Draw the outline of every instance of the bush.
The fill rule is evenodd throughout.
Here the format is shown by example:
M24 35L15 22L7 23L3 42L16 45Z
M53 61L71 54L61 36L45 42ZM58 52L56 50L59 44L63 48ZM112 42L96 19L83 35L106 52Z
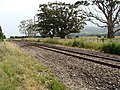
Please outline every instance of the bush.
M96 43L84 41L85 40L74 40L71 46L74 47L85 48L89 48L90 49L94 48L96 49L98 47L95 48L95 47Z
M94 42L82 39L41 39L36 42L40 42L45 43L56 44L63 45L67 46L76 47L90 49L102 51L106 53L115 54L116 54L120 55L120 43L113 42L112 40L106 39L106 43L104 38L103 37L102 42L98 42L95 40Z
M42 78L41 75L38 79L41 82L42 85L46 85L45 87L48 88L49 90L66 90L65 85L57 80L54 79L54 77L50 77L50 76L43 76ZM47 86L47 87L46 86Z
M80 43L80 41L74 40L72 44L72 47L78 47Z
M102 45L101 50L105 52L106 53L115 54L119 54L120 56L120 44L118 43L112 42L108 42L110 43L103 44L103 47Z
M77 47L84 48L85 46L85 41L81 40L74 40L74 42L73 40L71 44L73 45L69 45L73 47Z
M63 84L60 82L56 80L52 80L49 84L49 88L52 90L65 90L65 88L64 84Z

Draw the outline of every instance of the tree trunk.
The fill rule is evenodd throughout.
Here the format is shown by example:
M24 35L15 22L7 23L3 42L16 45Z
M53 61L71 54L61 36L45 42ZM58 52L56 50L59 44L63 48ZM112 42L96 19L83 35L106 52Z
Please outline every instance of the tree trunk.
M65 36L62 36L59 38L64 39L65 39Z
M54 32L51 33L50 31L49 34L50 38L53 38L54 36Z
M55 35L51 35L50 38L53 38L54 36Z
M108 26L108 33L107 37L110 38L114 38L114 34L113 27L109 26Z
M64 30L60 30L62 31L58 32L58 36L62 39L64 39L67 34L63 32L65 31Z
M110 38L114 38L114 29L113 31L114 26L112 18L113 18L112 15L113 15L112 11L112 7L110 7L110 11L108 11L108 18L107 16L108 24L108 36L106 37ZM112 0L111 2L113 2Z
M60 35L60 38L63 39L64 39L66 35Z
M110 38L114 38L114 30L113 29L114 27L112 19L112 11L110 11L108 17L109 15L108 20L108 28L107 26L108 30L108 34L107 37Z

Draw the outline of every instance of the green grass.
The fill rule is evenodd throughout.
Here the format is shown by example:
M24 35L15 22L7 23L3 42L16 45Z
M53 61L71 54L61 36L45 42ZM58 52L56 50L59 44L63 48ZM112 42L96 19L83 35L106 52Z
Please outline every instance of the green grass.
M56 44L68 46L75 47L83 48L92 49L98 50L99 46L103 45L102 44L101 42L95 42L87 41L83 39L39 39L37 40L33 39L35 40L31 39L27 39L28 41L39 42L43 43Z
M19 49L16 45L6 41L5 46L3 42L0 42L0 90L46 90L47 87L49 90L65 90L65 86L54 78L56 78L56 75L51 71L49 67L46 66L42 63L36 60L34 57L30 56L24 52ZM56 87L54 86L59 86L63 89L59 89L59 87ZM53 81L56 81L60 83L55 84L57 83ZM53 88L55 87L55 89Z
M90 37L92 38L85 37L81 37L83 38L71 39L49 39L51 38L43 39L36 39L38 40L34 39L28 39L26 40L37 42L35 41L39 42L44 43L56 44L68 46L82 48L95 50L105 52L105 53L116 54L120 55L120 43L116 41L120 41L119 37L117 37L114 39L100 38Z
M120 55L120 43L112 42L108 42L110 43L106 43L101 46L101 51L103 51L107 53L114 54L116 54Z

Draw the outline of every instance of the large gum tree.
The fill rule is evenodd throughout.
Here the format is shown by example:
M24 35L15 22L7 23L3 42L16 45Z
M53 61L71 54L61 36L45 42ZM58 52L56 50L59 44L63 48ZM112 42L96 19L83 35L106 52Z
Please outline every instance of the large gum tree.
M53 3L49 2L48 4L40 4L37 16L38 18L38 30L42 36L50 36L52 38L53 36L57 36L61 38L65 38L66 35L70 33L75 33L80 32L80 29L83 29L85 24L86 24L85 21L86 18L80 14L78 16L78 12L76 8L75 9L73 4L68 4L60 2L57 2Z
M75 6L81 8L78 10L82 11L85 16L89 17L89 19L88 20L96 25L100 27L104 27L107 28L108 32L107 37L110 38L114 38L115 33L119 31L120 31L120 20L119 22L120 18L119 19L120 15L119 17L120 13L120 1L118 0L88 0L82 1L84 0L80 1L79 1L75 3Z

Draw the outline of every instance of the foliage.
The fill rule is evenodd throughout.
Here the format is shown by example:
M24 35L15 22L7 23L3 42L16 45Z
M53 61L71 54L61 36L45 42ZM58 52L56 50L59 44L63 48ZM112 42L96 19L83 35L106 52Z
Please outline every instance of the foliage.
M33 36L34 32L33 34L34 30L34 25L32 19L28 20L23 20L21 21L19 26L18 27L21 34L25 34L27 36Z
M54 80L55 76L53 72L51 72L50 68L49 68L43 64L39 61L35 60L35 58L26 54L19 49L19 48L14 45L16 44L12 44L9 42L5 42L6 46L6 48L2 42L0 44L0 52L1 50L0 59L0 90L47 90L43 88L48 88L49 84L44 83L43 82L43 80L38 79L44 77L45 77L47 82L50 83L52 83L51 80ZM41 84L42 82L43 84L42 83L42 87Z
M101 50L105 52L106 53L115 54L119 54L120 56L120 43L110 42L109 43L103 44L103 47L102 45Z
M61 82L54 80L52 80L49 84L49 88L52 90L65 90L65 88L64 84L61 83Z
M84 45L80 45L80 41L76 40L74 40L72 44L72 47L84 47Z
M6 36L4 34L3 38L6 39Z
M119 54L120 56L120 43L116 42L113 41L115 40L112 40L102 38L101 40L100 38L101 42L96 41L99 39L97 39L95 40L94 38L94 43L92 39L92 41L88 39L89 40L85 39L42 39L38 41L39 40L33 40L35 41L45 43L56 44L68 46L82 48L91 49L99 51L102 51L106 53L115 54ZM104 39L106 41L103 42L102 40Z
M30 39L25 39L25 40L37 42L45 43L56 44L68 46L75 47L84 48L93 49L97 50L101 48L99 47L103 44L101 43L88 41L83 39L49 39L45 38L47 39L41 39L37 40L33 39L34 40ZM99 45L98 46L98 44L99 44Z
M5 39L6 38L2 31L1 25L0 27L0 40Z
M46 84L46 87L50 90L65 90L65 85L59 81L58 81L51 77L51 78L47 76L42 76L44 77L40 77L37 79L41 81L41 85L42 83L43 85Z
M77 7L80 6L79 8L81 9L79 10L83 12L83 16L84 15L88 17L88 21L89 21L100 27L104 27L108 29L108 38L114 38L114 34L119 31L120 31L120 27L119 27L120 25L119 21L120 17L119 13L120 11L120 1L118 0L91 0L87 1L79 1L75 3L76 8ZM99 23L96 22L100 21L99 22Z
M76 47L89 49L93 49L93 48L97 50L99 48L99 44L98 46L96 42L94 42L86 41L82 39L75 39L73 40L69 42L67 42L69 43L65 45L69 46Z
M37 29L43 37L50 36L52 38L54 36L58 36L62 38L65 38L66 35L70 33L74 33L73 32L75 33L80 31L81 28L82 30L85 24L85 17L83 17L81 13L81 15L78 15L78 11L74 8L74 5L70 4L68 4L60 2L59 3L57 2L53 3L49 2L48 4L40 4L39 7L39 13L37 14L38 20L38 29Z

